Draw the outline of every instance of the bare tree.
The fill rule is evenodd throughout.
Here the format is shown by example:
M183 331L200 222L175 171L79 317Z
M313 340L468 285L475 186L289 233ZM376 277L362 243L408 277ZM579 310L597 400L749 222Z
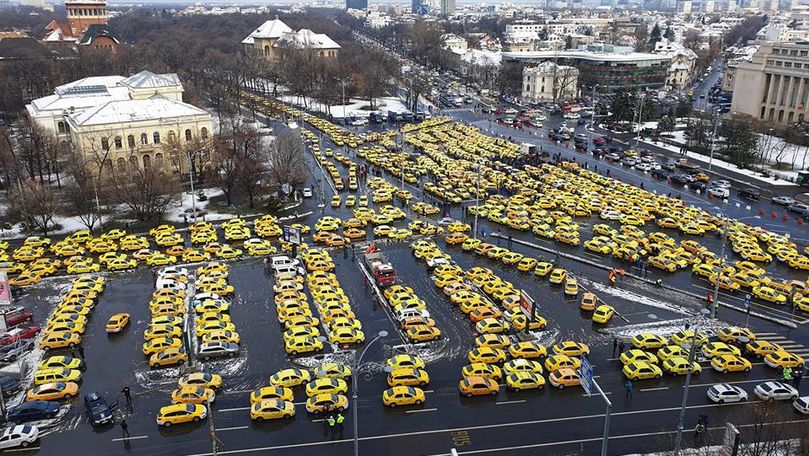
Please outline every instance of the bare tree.
M152 168L145 169L134 165L130 162L124 171L112 169L108 184L118 202L128 207L139 221L160 220L169 209L180 202L181 188L177 179Z
M27 228L40 230L46 237L53 225L53 220L60 208L60 202L48 183L37 182L34 178L19 183L18 187L13 190L9 199L10 211L23 222Z
M67 171L70 181L64 188L64 195L66 208L72 212L89 230L93 231L94 227L101 219L101 213L99 212L100 200L103 195L103 188L98 188L96 179L91 168L92 164L81 158L80 154L74 154ZM97 204L96 198L100 198L99 199Z
M257 131L252 125L244 124L238 118L223 125L219 141L216 146L215 153L216 157L215 161L216 167L214 174L216 185L222 190L228 205L231 205L242 189L241 187L244 183L244 175L253 173L245 171L244 167L253 167L261 155L261 139Z
M305 156L305 150L298 132L290 132L290 133L279 135L273 143L269 159L269 175L271 180L275 185L280 186L288 183L293 190L305 183L309 172L309 166Z

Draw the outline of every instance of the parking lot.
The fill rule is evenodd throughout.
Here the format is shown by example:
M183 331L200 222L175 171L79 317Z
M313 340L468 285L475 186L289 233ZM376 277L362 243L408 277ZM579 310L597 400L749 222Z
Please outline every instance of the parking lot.
M238 358L201 363L203 371L223 375L223 384L206 420L165 429L155 425L156 411L166 404L181 372L176 367L150 369L139 347L150 318L148 304L154 290L154 267L109 274L82 339L86 365L81 384L81 395L96 391L120 405L115 415L128 421L129 438L124 440L120 426L90 427L80 400L65 401L59 419L38 423L44 436L32 451L55 455L68 443L72 452L92 454L211 454L214 436L222 454L321 453L325 449L347 455L352 449L353 406L357 410L361 454L447 454L453 446L463 454L485 454L506 451L511 455L593 453L600 447L605 405L599 396L587 396L580 387L558 390L548 385L540 390L513 392L501 385L496 396L466 398L458 394L461 371L478 335L471 320L434 284L427 263L413 256L412 242L430 239L464 271L483 266L532 297L548 326L530 334L508 333L512 342L526 338L549 348L565 339L588 344L596 379L613 403L610 454L618 454L671 445L682 398L683 376L636 381L631 398L627 397L622 367L612 343L617 339L627 344L630 338L645 331L668 336L689 326L713 337L722 327L746 324L746 313L720 307L718 321L702 318L703 296L714 288L707 280L683 270L671 273L651 267L645 275L632 264L610 255L603 255L477 217L478 233L469 235L519 254L551 262L578 279L579 292L573 297L544 277L446 243L443 235L423 235L415 231L401 240L372 234L373 225L366 227L367 235L351 248L328 248L337 279L369 342L380 330L389 333L369 348L358 376L359 400L350 402L343 434L332 437L323 418L306 413L304 390L295 388L295 418L260 423L250 420L250 391L266 385L271 374L286 367L317 368L324 360L351 362L356 351L327 343L319 354L290 357L285 351L272 290L275 278L261 257L228 259L228 283L235 288L228 312L242 339ZM700 360L703 372L691 380L685 427L692 430L699 414L709 415L709 441L719 441L726 421L733 421L744 435L763 420L790 437L805 423L788 401L768 404L753 396L754 385L777 377L777 370L750 356L752 371L724 374L712 370L708 360ZM442 337L436 342L411 343L399 329L390 309L375 301L360 266L362 253L374 241L396 270L398 283L409 286L425 304ZM356 216L355 207L345 207L346 195L374 194L361 179L356 192L344 189L339 207L331 206L332 186L350 176L351 163L384 169L377 177L395 188L403 185L392 161L374 165L372 156L345 152L344 161L324 157L327 149L337 153L343 149L326 135L317 148L325 154L316 162L316 150L312 147L313 188L323 182L325 207L319 207L319 194L297 207L298 223L314 227L319 218L330 215L344 221ZM809 341L805 329L808 313L753 298L754 315L748 324L760 339L778 343L794 355L807 356ZM391 409L382 405L380 395L388 386L382 366L386 358L403 353L417 354L425 360L430 379L424 404ZM17 291L18 303L33 311L35 322L44 323L73 277L58 275ZM416 219L438 226L443 214L421 215L408 208L421 199L440 207L447 197L423 190L433 180L434 170L403 184L414 197L405 207L405 217L387 224L403 231ZM707 388L720 382L741 386L751 397L742 404L712 404L705 396ZM579 310L584 292L592 292L618 312L605 326L592 323L590 313ZM806 273L776 260L759 264L772 278L806 281ZM581 243L592 238L595 225L604 224L620 230L621 222L601 220L597 213L576 218ZM722 240L716 235L692 236L670 230L674 242L691 239L718 255ZM613 166L613 177L636 183L647 182L647 191L667 188L638 173ZM132 323L119 335L107 335L104 326L111 314L129 312ZM443 208L453 218L474 226L474 215L460 208L476 204L472 197ZM720 302L744 308L744 291L720 293ZM629 273L611 287L606 276L613 267ZM416 165L428 152L413 146L406 163ZM730 217L743 217L752 212L731 203L726 212ZM542 141L547 150L577 156L571 150ZM33 371L43 352L35 350L26 359ZM134 393L130 409L120 390L127 385ZM711 202L689 195L683 200L709 208ZM642 228L646 234L659 229L652 222ZM10 407L22 400L22 393L8 402ZM372 196L368 207L379 209ZM193 271L199 264L184 266ZM794 230L794 223L782 228Z

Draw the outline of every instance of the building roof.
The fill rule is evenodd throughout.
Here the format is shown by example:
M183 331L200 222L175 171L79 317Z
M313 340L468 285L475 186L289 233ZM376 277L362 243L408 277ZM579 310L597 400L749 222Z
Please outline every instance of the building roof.
M138 89L160 88L169 87L181 86L182 84L177 74L176 73L156 74L148 70L144 70L121 81L120 84L131 88Z
M25 33L13 31L11 32L0 32L0 60L36 59L47 58L52 56L49 50L44 47L40 42Z
M256 29L247 37L241 42L244 44L254 44L254 38L265 39L277 39L286 33L292 32L292 29L276 17L275 19L266 21Z
M68 116L76 126L87 126L111 124L159 119L163 121L173 118L203 115L210 115L207 111L186 103L158 96L153 98L137 100L114 100Z
M77 37L73 36L72 30L68 24L62 24L54 20L45 27L46 33L44 41L49 42L76 41Z
M82 37L77 44L81 46L90 45L94 39L103 36L107 36L116 42L116 44L119 44L123 41L113 32L108 24L92 24L87 29Z
M280 38L276 42L272 47L283 47L295 49L302 49L306 48L317 49L340 49L339 45L325 34L319 34L307 29L302 29L296 32L290 32L286 33Z
M524 73L528 73L545 74L552 73L556 71L568 72L569 71L579 71L574 67L570 66L558 65L551 61L545 61L537 65L529 67L527 65L523 70Z
M111 88L118 87L120 82L125 78L117 75L112 75L110 76L94 76L81 79L64 84L56 87L54 91L57 95L65 95L72 91L72 92L76 93L81 91L81 89L75 89L81 87L100 87Z
M575 50L564 50L560 51L551 50L547 51L519 52L506 52L502 53L503 58L513 60L530 60L553 59L557 58L612 62L617 63L632 63L648 61L666 61L671 59L668 56L656 54L632 52L626 53L611 53L595 52Z

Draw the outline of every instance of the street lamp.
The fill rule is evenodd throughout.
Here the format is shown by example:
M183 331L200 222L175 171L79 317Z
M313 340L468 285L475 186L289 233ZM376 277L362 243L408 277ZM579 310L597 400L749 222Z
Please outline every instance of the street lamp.
M352 77L349 76L342 78L333 77L336 81L340 82L342 91L342 97L343 117L343 121L345 124L346 120L346 114L345 91L345 83L351 79L351 78Z
M719 123L720 119L718 110L715 110L714 115L714 123L713 134L711 140L711 146L710 150L709 161L707 170L710 172L712 168L712 163L715 151L715 144L717 133Z
M686 378L677 429L675 444L675 456L679 456L682 442L682 435L684 427L684 423L687 404L694 361L699 344L697 344L698 329L697 325L695 325L689 346L689 354L687 362L687 371ZM710 312L708 309L701 309L700 312L705 316Z
M597 108L596 100L598 84L593 85L592 97L593 113L591 119L591 126L588 130L588 139L587 150L589 153L592 142L592 133L595 127Z
M477 232L479 205L480 183L480 171L481 167L480 163L477 163L476 193L475 194L475 207L476 209L474 214L473 231L473 239L477 239Z
M361 365L362 359L369 348L378 340L388 336L388 331L383 330L379 331L378 335L368 343L362 351L359 356L356 356L356 351L352 371L352 376L353 428L354 456L359 456L358 425L358 383L357 379Z
M738 219L732 219L722 216L721 212L718 212L717 216L723 219L723 230L721 240L722 245L721 246L719 261L719 270L717 274L717 277L713 292L713 299L710 310L710 318L715 319L719 302L719 285L723 270L726 244L727 238L729 232L729 228L727 225L732 221L741 221L747 219L760 219L760 216L743 217ZM720 207L714 207L715 210L720 211Z

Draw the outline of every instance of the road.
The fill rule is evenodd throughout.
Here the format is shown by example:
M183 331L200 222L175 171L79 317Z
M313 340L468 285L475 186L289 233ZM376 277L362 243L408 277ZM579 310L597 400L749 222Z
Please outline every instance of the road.
M433 286L424 264L414 259L406 242L380 243L399 272L401 282L414 288L433 315L444 336L438 343L422 348L431 380L424 406L384 409L378 397L387 385L378 365L386 357L399 352L402 342L386 310L373 306L357 264L345 250L331 250L337 276L367 334L385 330L391 333L365 355L369 362L359 383L358 420L361 455L445 455L455 446L461 455L493 454L528 455L598 454L605 410L600 397L589 397L580 389L511 392L502 387L497 397L466 399L458 395L459 372L474 336L470 322ZM561 289L543 280L448 246L437 236L436 241L463 268L484 264L533 295L550 325L538 335L547 346L567 338L589 343L597 381L614 402L609 454L622 454L671 446L683 390L683 379L668 377L638 382L631 397L626 397L620 363L612 350L613 338L624 340L642 330L671 331L689 323L712 333L726 324L743 324L746 315L722 308L717 322L697 318L704 302L689 295L628 278L613 289L604 285L604 266L622 265L611 258L604 258L480 221L490 234L500 230L503 237L490 239L523 254L551 257L552 253L534 248L532 244L580 258L560 258L560 264L581 279L582 285L619 309L626 321L617 319L600 329L578 310L577 300L564 297ZM122 386L130 386L134 393L133 411L123 410L132 436L124 441L119 427L91 428L76 402L32 451L42 455L62 454L68 445L72 454L97 455L204 455L213 454L209 422L159 430L153 421L158 408L167 404L177 373L174 369L149 370L139 348L148 318L147 303L153 287L153 276L147 269L112 275L90 322L85 343L87 366L81 392L98 391L115 401ZM230 279L236 290L231 316L241 332L243 352L237 360L205 363L205 370L223 374L225 386L213 406L212 426L222 454L323 454L352 454L352 418L349 412L344 433L332 440L322 420L305 414L303 390L296 390L297 417L284 422L254 423L248 418L249 391L266 384L268 375L286 366L315 366L320 358L288 358L283 352L281 330L275 319L271 291L272 278L258 258L231 262ZM788 403L762 404L752 396L747 404L709 404L704 391L715 382L732 382L751 392L756 384L773 378L775 371L757 362L750 374L717 374L703 361L704 372L691 383L685 426L691 429L700 413L710 416L709 442L719 442L725 421L736 422L746 439L765 415L766 425L783 429L786 435L795 435L806 422L794 414ZM779 319L795 319L796 330L754 316L750 325L762 338L782 343L796 354L809 355L806 315L792 315L779 308L756 303L756 310ZM68 280L55 277L27 290L17 298L34 311L36 321L43 322ZM632 170L598 161L599 170L611 172L612 176L654 190L681 193L688 203L709 207L713 202L654 181ZM492 125L493 132L522 140L536 140L548 150L596 166L596 161L558 145L552 145L529 133ZM704 293L707 283L686 273L666 274L652 270L650 279L662 278L670 287ZM350 208L318 208L314 197L296 209L302 223L313 224L322 214L348 218ZM109 315L123 310L132 313L133 323L121 336L108 337L102 329ZM758 207L736 206L733 200L721 208L731 216L755 214ZM756 221L774 229L793 230L792 224L767 220ZM582 220L582 239L588 239L596 218ZM796 273L773 263L770 270L788 277ZM715 251L719 240L705 237L699 241ZM488 120L469 118L476 125L489 129ZM476 115L470 111L453 112L458 119ZM314 173L309 184L315 186L322 176ZM721 300L740 300L738 296L722 295ZM460 208L454 207L451 215L460 218ZM347 175L347 167L338 165L342 175ZM325 187L327 202L333 191Z

